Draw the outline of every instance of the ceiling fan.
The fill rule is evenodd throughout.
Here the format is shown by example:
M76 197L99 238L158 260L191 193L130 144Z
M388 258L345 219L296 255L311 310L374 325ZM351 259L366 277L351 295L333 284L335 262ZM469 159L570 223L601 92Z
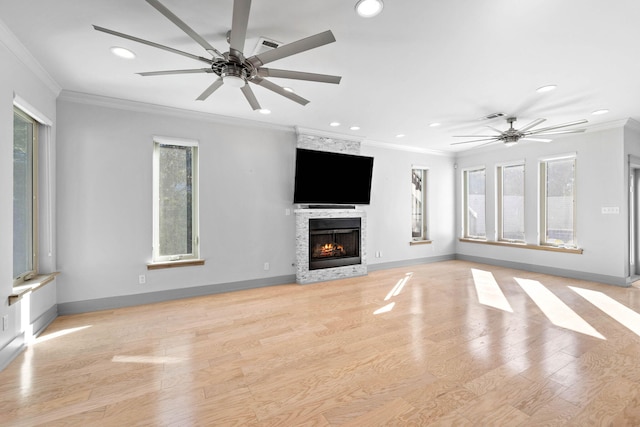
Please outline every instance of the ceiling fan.
M234 0L231 30L228 33L229 51L224 53L215 48L161 3L157 0L144 0L177 26L207 51L211 55L211 59L186 52L136 37L94 25L95 30L113 35L204 62L209 67L192 69L144 72L137 74L145 76L203 73L212 73L218 78L196 99L202 101L206 99L224 84L234 87L240 88L253 110L260 110L261 106L248 83L259 85L302 105L307 105L308 100L266 79L270 77L302 80L336 84L340 83L341 77L337 76L263 67L265 64L337 41L330 30L284 45L263 53L246 58L243 53L246 37L251 0Z
M521 140L527 141L550 142L551 139L537 137L542 136L547 136L583 132L587 129L559 130L564 128L581 124L587 123L587 120L580 120L538 129L532 129L542 123L547 119L540 118L533 121L518 130L512 126L517 119L516 117L507 117L506 121L510 125L507 130L502 131L491 126L486 126L497 133L497 135L457 135L453 137L466 138L478 138L472 140L453 143L451 145L465 144L479 142L485 142L476 147L479 147L497 142L502 142L508 146L514 145Z

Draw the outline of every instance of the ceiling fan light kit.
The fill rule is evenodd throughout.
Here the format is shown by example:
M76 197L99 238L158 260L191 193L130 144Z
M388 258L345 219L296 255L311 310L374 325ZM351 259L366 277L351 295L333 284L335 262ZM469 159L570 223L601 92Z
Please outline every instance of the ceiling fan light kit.
M245 58L244 53L251 0L234 0L233 8L232 25L227 37L230 51L223 53L209 44L206 40L157 0L144 0L168 19L196 42L209 54L211 58L196 55L133 36L94 25L95 30L133 41L184 56L208 64L208 68L143 72L138 74L142 76L155 76L179 74L212 73L218 77L196 100L203 101L223 85L240 89L253 110L263 110L248 83L259 85L304 106L310 101L266 79L266 77L284 78L326 83L339 84L342 77L337 76L295 71L264 68L262 65L337 41L330 30L283 45L279 45L273 49ZM361 2L367 2L372 0L361 0Z

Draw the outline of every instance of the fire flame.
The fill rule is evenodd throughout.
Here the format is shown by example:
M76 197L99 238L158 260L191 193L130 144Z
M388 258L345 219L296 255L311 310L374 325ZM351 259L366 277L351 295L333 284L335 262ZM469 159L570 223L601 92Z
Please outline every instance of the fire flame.
M343 246L335 243L328 243L323 245L318 245L313 252L313 256L318 258L340 256L347 254Z

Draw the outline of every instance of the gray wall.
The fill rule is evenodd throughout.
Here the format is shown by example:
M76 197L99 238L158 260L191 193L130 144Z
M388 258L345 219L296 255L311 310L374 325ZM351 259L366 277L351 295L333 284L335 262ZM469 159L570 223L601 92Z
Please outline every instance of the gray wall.
M292 203L296 138L295 130L245 122L226 123L223 118L194 114L63 92L58 102L58 265L62 273L59 277L58 302L69 308L67 303L170 291L172 295L189 295L205 286L212 292L245 287L257 280L294 282L295 226ZM452 157L383 148L364 142L361 154L375 157L371 206L365 206L370 223L368 231L368 253L382 252L382 258L370 258L371 265L454 254ZM194 139L200 141L200 229L201 255L207 262L202 266L146 271L151 255L152 227L152 139L154 135ZM429 167L429 190L433 206L430 217L433 245L411 246L410 173L413 164ZM146 274L146 284L139 285L137 277ZM265 261L271 265L267 272L263 268Z
M549 272L565 270L569 272L594 276L595 280L624 283L628 269L628 250L625 243L628 239L627 190L624 163L624 130L621 123L614 128L557 138L552 143L525 142L509 148L501 146L462 153L457 159L456 188L456 224L457 234L461 236L462 219L461 208L462 198L461 187L462 169L483 164L486 168L487 198L487 238L495 241L496 229L496 166L503 163L525 159L525 230L527 243L539 244L539 215L538 211L539 183L538 163L541 158L573 152L577 154L576 178L577 198L577 245L585 250L583 255L484 245L461 242L457 243L457 253L464 257L478 257L547 268ZM620 215L606 215L601 213L601 207L620 207Z
M13 280L12 264L13 254L13 109L14 95L18 95L54 123L54 135L56 114L55 103L57 89L19 43L0 21L0 85L0 325L2 317L8 316L8 327L5 331L0 327L0 369L23 348L25 340L25 332L31 329L35 320L40 319L46 313L50 316L56 305L56 285L55 281L38 290L26 298L13 305L8 306L8 298L13 292L12 284ZM55 251L49 255L48 251L41 254L42 264L46 269L55 268ZM46 220L41 226L41 236L50 236ZM41 185L41 198L48 198L47 185ZM49 247L47 240L41 247Z

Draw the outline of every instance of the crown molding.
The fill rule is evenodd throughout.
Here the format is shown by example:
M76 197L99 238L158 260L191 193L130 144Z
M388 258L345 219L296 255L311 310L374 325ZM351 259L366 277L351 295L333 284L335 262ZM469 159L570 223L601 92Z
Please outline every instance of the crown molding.
M183 109L142 102L72 91L62 90L58 98L61 101L109 108L130 111L153 114L160 114L180 118L219 124L241 126L252 128L279 130L289 132L294 132L294 127L239 118L192 110Z
M62 89L61 87L52 77L6 25L0 18L0 42L24 65L36 75L38 79L42 81L52 92L57 97L60 93Z

